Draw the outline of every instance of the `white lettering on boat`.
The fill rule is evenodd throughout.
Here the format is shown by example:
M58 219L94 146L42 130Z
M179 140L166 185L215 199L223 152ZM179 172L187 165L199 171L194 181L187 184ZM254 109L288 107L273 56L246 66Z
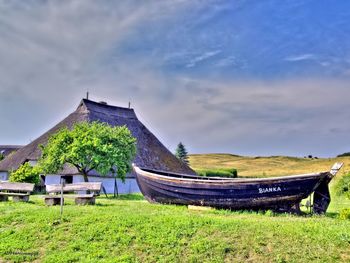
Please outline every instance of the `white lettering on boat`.
M259 188L259 192L260 194L272 192L277 192L282 191L280 187L279 186L277 187L273 187L263 188Z

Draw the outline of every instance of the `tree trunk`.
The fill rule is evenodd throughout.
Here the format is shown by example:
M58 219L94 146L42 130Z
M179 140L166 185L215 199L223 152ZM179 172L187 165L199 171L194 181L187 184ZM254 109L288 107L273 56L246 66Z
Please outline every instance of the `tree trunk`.
M89 182L88 177L89 176L85 173L83 173L84 181L85 182Z
M84 180L84 182L89 182L87 173L84 172L83 174ZM86 194L90 194L90 191L88 190L87 189Z
M117 182L117 178L115 176L114 180L115 178L114 185L114 197L116 197L116 195L119 196L119 194Z

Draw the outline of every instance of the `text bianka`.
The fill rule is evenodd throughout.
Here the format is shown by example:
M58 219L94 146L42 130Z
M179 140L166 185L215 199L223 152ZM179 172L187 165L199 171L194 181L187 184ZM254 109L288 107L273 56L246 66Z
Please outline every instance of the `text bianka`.
M273 187L263 188L259 188L259 194L267 193L272 192L278 192L282 191L280 187L279 186L277 187Z

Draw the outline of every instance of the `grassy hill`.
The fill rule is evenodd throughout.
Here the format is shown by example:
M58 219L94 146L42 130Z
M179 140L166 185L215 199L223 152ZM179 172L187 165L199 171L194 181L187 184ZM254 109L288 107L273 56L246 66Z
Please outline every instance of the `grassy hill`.
M267 177L287 175L326 171L336 162L343 162L344 166L337 176L337 178L350 171L350 157L328 158L313 159L281 156L261 157L251 157L228 154L194 154L189 156L190 166L196 170L201 170L205 169L210 170L235 168L238 172L238 177Z

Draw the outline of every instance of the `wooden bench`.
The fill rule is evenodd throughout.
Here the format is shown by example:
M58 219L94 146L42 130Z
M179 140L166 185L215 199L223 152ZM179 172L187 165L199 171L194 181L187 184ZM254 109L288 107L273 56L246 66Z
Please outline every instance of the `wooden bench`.
M95 198L101 190L102 184L101 182L83 182L81 183L65 184L62 190L62 185L58 184L52 185L46 185L46 192L49 194L45 198L45 204L50 206L55 205L59 205L61 198L61 192L63 189L63 193L72 192L84 192L89 191L89 194L83 194L79 193L75 195L69 194L63 195L66 197L71 197L75 198L75 204L84 205L91 204L91 205L95 204Z
M20 201L24 202L28 202L29 200L30 193L33 192L34 188L34 184L28 183L16 183L0 181L0 201L8 201L8 197L12 195L12 200L15 202L20 202Z

